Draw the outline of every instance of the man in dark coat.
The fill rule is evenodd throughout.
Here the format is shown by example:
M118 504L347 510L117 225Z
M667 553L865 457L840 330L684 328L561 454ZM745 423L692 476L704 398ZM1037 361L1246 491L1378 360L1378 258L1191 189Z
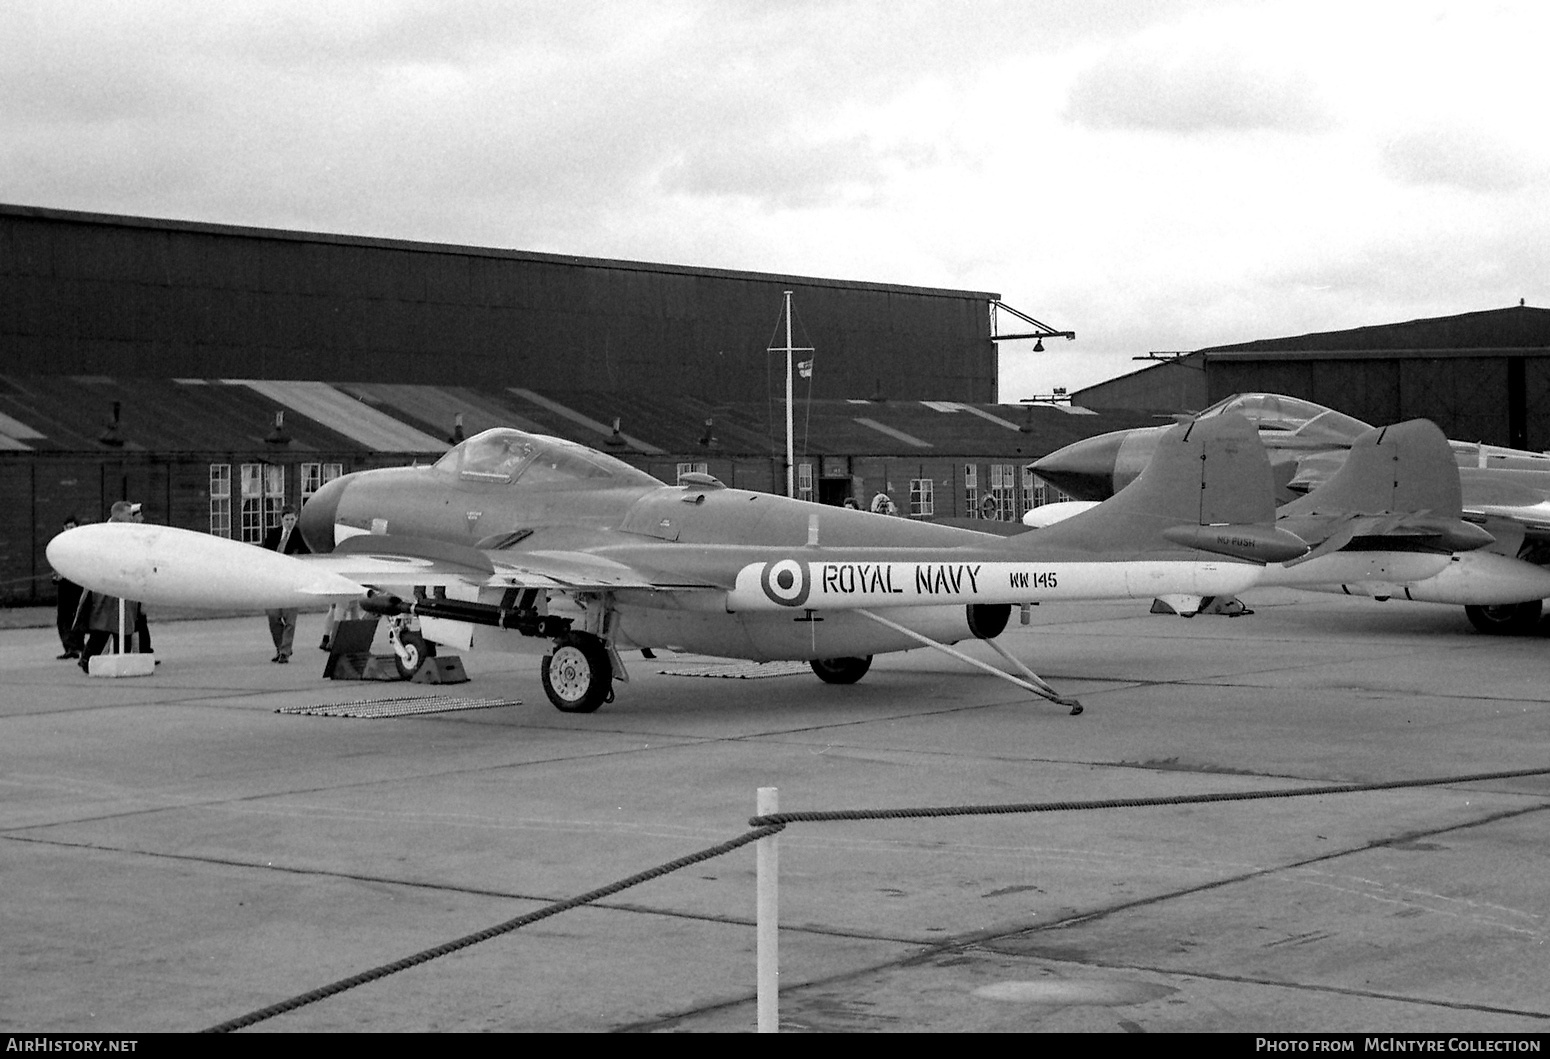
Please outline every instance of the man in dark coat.
M297 527L298 520L294 508L287 506L282 509L280 525L273 527L267 532L263 542L263 547L285 554L306 554L310 551ZM267 610L269 625L276 652L271 661L283 664L288 662L292 649L298 612L297 607Z
M79 659L84 643L84 635L75 629L75 618L83 587L60 575L56 570L52 576L57 592L56 619L57 628L64 652L57 658L62 659ZM63 531L74 529L79 525L79 521L73 514L64 520Z

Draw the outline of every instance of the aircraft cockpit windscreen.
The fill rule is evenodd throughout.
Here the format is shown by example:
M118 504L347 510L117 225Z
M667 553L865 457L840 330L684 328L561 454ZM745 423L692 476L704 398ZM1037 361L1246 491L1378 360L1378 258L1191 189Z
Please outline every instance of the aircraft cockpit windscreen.
M1370 429L1370 425L1356 418L1331 409L1324 412L1310 420L1295 432L1296 437L1319 440L1334 440L1346 443L1352 442L1360 435Z
M654 477L615 458L562 439L505 428L493 428L467 439L436 461L435 468L473 481L514 482L520 479L526 484L546 484L571 481L588 481L594 484L661 485Z
M1201 412L1197 417L1201 419L1229 412L1241 413L1261 430L1276 431L1305 438L1351 441L1371 427L1368 423L1313 402L1283 395L1264 393L1235 394Z

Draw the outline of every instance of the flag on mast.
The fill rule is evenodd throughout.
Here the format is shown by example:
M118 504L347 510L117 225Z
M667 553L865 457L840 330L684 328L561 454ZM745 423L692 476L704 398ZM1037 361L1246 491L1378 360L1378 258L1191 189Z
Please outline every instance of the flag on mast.
M807 360L798 362L798 373L800 377L807 378L811 378L813 373L814 359Z

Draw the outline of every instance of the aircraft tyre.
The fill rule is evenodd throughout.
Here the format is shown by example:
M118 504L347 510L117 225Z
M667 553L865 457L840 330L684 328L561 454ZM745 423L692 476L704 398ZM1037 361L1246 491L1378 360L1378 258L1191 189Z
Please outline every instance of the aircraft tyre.
M816 675L825 683L843 685L853 684L860 680L868 671L872 662L872 655L860 657L847 657L811 660L810 665Z
M398 639L400 650L394 650L394 662L401 679L411 679L428 658L436 655L435 644L426 640L419 632L405 631L400 633Z
M1542 610L1542 601L1536 600L1517 604L1487 605L1465 605L1465 612L1471 624L1480 632L1496 635L1521 635L1531 633L1538 624Z
M572 633L557 639L552 653L543 659L541 667L541 680L547 696L556 708L566 713L591 713L612 698L612 679L611 664L607 650L602 641L592 635Z

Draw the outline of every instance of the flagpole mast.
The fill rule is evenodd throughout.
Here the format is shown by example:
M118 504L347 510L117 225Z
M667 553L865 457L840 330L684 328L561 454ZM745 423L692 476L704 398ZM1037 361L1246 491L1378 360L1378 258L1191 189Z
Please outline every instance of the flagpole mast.
M783 310L785 329L785 345L768 347L769 353L784 352L786 359L786 475L787 495L794 498L797 493L795 467L794 426L794 353L799 351L813 353L812 347L795 347L793 342L792 323L792 291L787 289L784 293ZM811 377L813 362L809 360L802 363L801 369L805 377Z
M795 498L794 432L793 421L793 352L791 321L791 302L792 292L788 289L784 294L784 306L786 341L786 462L787 496Z

